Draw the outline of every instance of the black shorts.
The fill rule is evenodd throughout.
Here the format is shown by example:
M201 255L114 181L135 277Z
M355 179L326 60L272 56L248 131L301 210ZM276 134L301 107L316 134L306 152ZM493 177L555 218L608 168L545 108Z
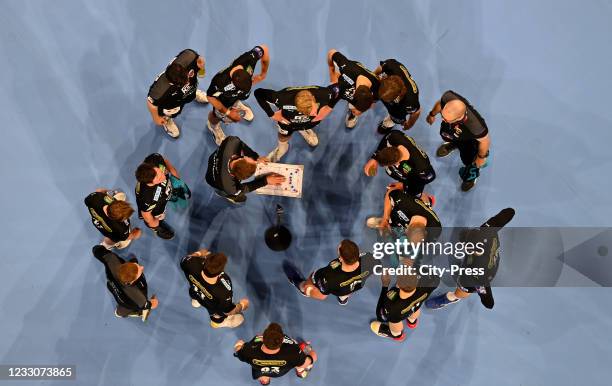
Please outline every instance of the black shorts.
M387 107L387 110L392 121L397 124L404 124L407 120L408 115L404 106L394 106L392 107Z
M426 180L420 177L416 174L410 175L401 182L404 186L404 192L412 196L416 197L420 197L423 191L425 186L434 180L436 176L434 169L431 166L428 171L428 179Z
M316 126L316 124L310 125L302 125L298 126L286 125L278 123L277 124L277 129L279 134L287 136L290 136L295 132L312 129Z

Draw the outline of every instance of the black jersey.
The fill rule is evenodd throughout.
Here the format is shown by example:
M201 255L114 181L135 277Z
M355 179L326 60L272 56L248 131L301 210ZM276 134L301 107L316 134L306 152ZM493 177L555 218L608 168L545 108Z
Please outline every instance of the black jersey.
M385 148L402 146L406 148L410 155L408 160L402 161L397 166L393 165L385 167L386 173L394 179L398 181L403 182L409 178L415 176L424 181L431 182L435 176L429 159L425 151L421 149L411 137L397 130L392 130L386 134L378 145L377 152ZM377 157L375 152L372 158Z
M345 296L357 291L362 288L366 280L372 273L375 261L371 253L361 253L359 261L359 265L355 270L348 272L342 270L342 264L339 258L333 260L326 266L315 271L312 276L313 281L316 287L325 295L331 294L337 296Z
M119 221L110 219L103 209L106 206L112 203L115 199L106 193L94 192L87 196L84 201L89 211L93 225L106 237L115 242L123 241L128 239L130 232L130 220Z
M306 90L312 93L318 106L317 114L323 106L327 106L333 108L340 98L340 90L338 84L332 84L326 87L316 86L288 87L278 91L266 89L259 89L254 92L258 103L270 118L278 110L282 111L282 117L291 123L288 125L278 122L279 126L285 129L302 130L311 129L320 123L320 121L313 122L314 116L305 115L299 112L295 104L295 97L301 91Z
M360 75L365 77L372 83L370 89L376 101L378 98L379 81L376 75L359 62L350 60L341 53L336 51L332 56L332 61L338 68L340 75L338 82L340 90L340 97L352 104L357 80Z
M168 80L165 71L158 75L150 87L148 95L148 99L150 103L157 107L159 116L174 116L179 113L183 106L194 99L198 84L197 76L191 76L187 85L179 85L173 84ZM189 49L185 49L178 54L170 63L179 63L189 71L193 70L196 75L199 70L197 63L199 55L196 51Z
M407 228L413 216L423 216L427 220L426 228L441 228L441 223L436 213L420 199L409 195L400 190L394 190L389 193L389 197L391 202L391 213L389 221L392 227Z
M406 299L401 299L399 288L393 287L388 290L383 301L383 307L382 314L390 323L399 323L408 318L417 311L437 287L437 283L436 285L421 286L417 287L414 293Z
M144 273L131 285L122 284L118 279L118 275L119 267L127 261L100 245L94 247L92 252L97 259L104 264L107 281L107 287L115 299L117 304L134 311L141 311L147 309L151 309L151 304L148 300L147 294L148 288ZM128 261L130 262L139 263L135 258Z
M245 194L267 185L266 176L260 176L249 182L243 183L231 174L229 168L230 161L246 156L256 160L260 156L236 136L228 136L223 141L217 150L209 157L206 175L206 180L208 184L230 196L244 196Z
M253 380L262 376L273 377L271 378L280 377L296 367L303 365L306 360L306 356L299 347L298 343L293 339L285 335L282 345L280 347L280 351L274 354L267 354L262 351L263 340L263 336L256 336L250 341L244 344L240 350L234 355L240 360L251 365Z
M406 94L402 97L398 97L397 99L390 102L383 102L391 115L398 118L402 118L419 110L420 109L419 96L419 91L415 81L412 79L411 75L404 65L394 59L389 59L380 62L382 71L379 77L383 78L394 75L399 76L402 80L407 90Z
M440 134L447 141L469 141L485 137L488 133L488 128L485 121L469 102L462 96L450 90L444 93L440 100L442 109L445 105L445 104L452 100L460 100L467 105L467 120L463 122L459 122L450 124L443 121L441 125Z
M244 91L240 90L232 83L230 73L233 68L241 65L252 77L257 62L263 57L264 53L263 47L255 46L253 49L244 53L236 59L227 67L217 73L212 79L206 94L219 100L225 107L230 108L236 101L248 99L251 91Z
M190 286L190 294L196 299L211 313L227 314L235 308L235 306L232 301L233 294L231 278L223 271L219 276L216 283L212 284L205 281L202 276L202 272L207 258L198 256L187 256L182 259L180 265Z
M470 288L484 286L490 286L498 270L500 259L500 247L498 234L493 228L488 231L479 231L482 235L478 241L483 243L484 253L480 254L474 253L463 258L462 268L483 269L483 275L461 275L456 278L458 284L465 288Z
M166 181L156 185L150 186L146 184L138 182L137 183L135 191L137 204L139 211L139 216L142 218L141 212L151 212L152 216L157 216L163 214L167 203L172 195L172 186L167 169L167 166L163 157L157 153L153 153L145 158L144 162L159 168L166 174Z

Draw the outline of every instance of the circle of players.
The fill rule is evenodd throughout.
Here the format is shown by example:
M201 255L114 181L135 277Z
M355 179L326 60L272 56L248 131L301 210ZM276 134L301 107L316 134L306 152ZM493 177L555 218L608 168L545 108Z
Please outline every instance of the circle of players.
M257 88L253 93L259 106L274 123L278 132L278 144L265 156L261 156L236 136L226 136L225 131L235 122L254 120L254 112L244 101L249 97L253 86L265 80L270 61L269 48L260 44L238 57L213 77L206 92L198 89L198 79L205 76L205 60L195 50L187 49L179 53L151 85L147 99L147 106L153 120L172 138L178 138L181 130L175 120L189 102L208 103L212 106L206 123L218 147L209 158L205 179L218 195L234 204L245 202L249 193L267 185L281 185L286 177L274 173L259 175L249 181L260 163L277 162L288 152L291 135L297 131L312 148L320 142L314 128L329 115L340 99L349 102L345 122L347 129L354 129L360 117L381 100L389 114L378 124L377 132L384 136L364 167L366 176L374 176L380 166L396 181L387 187L382 216L367 218L367 226L383 232L398 230L411 240L422 240L425 229L441 228L441 223L433 208L435 199L423 189L437 177L427 155L411 137L394 128L397 124L404 130L410 129L420 117L419 91L416 83L404 65L394 59L385 60L373 71L333 49L327 53L330 83L326 86L297 86L276 90ZM105 265L107 286L117 303L116 317L139 317L144 321L159 304L155 295L149 297L143 267L136 258L126 260L111 251L125 248L143 232L137 228L131 228L130 219L134 211L123 191L99 189L85 198L94 226L104 235L102 243L93 248L93 255ZM453 91L446 91L427 114L426 120L431 126L439 114L441 119L440 134L443 141L435 155L444 158L457 148L463 165L459 170L462 191L473 189L482 168L486 166L490 143L487 125L482 117L464 97ZM475 292L481 295L487 291L483 287L458 284L456 291L430 297L437 285L421 285L416 275L402 275L392 287L389 276L382 276L382 287L371 330L379 336L397 341L405 340L404 321L409 329L417 328L421 305L436 309L456 302ZM225 270L226 254L201 249L184 257L180 264L188 283L192 306L207 309L212 328L235 328L244 322L243 314L250 306L246 297L234 304L232 282ZM138 215L149 229L162 239L173 239L175 230L165 220L168 202L179 208L186 206L191 193L171 161L158 153L146 157L135 171L136 183L135 193ZM234 356L251 365L253 378L265 384L295 368L297 377L306 377L318 357L308 342L295 340L286 335L279 324L271 323L261 334L246 342L239 340L234 346ZM290 263L283 266L288 279L304 296L319 300L333 294L342 306L361 288L373 270L374 260L371 253L362 253L352 240L341 240L336 258L304 279ZM515 213L507 208L473 231L504 226ZM498 242L491 242L486 253L498 259ZM408 260L402 259L402 264L411 265ZM259 62L260 72L254 72Z

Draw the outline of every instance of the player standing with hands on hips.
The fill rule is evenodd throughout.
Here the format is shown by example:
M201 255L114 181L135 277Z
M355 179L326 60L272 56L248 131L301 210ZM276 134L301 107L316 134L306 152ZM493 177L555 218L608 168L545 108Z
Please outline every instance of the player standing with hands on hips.
M250 341L246 343L240 339L234 346L234 355L241 361L250 364L252 369L252 378L259 380L260 384L269 385L271 378L277 378L283 376L293 368L295 368L297 377L301 378L305 378L317 360L317 354L307 342L298 343L293 339L285 335L280 325L276 323L270 323L263 333L255 337Z
M450 90L444 93L440 100L436 102L426 119L430 125L434 123L436 115L440 113L442 118L440 134L444 142L437 150L436 155L440 157L445 157L455 149L459 149L461 160L465 166L460 169L459 173L463 182L461 186L462 191L468 191L473 188L480 173L480 169L485 166L489 155L490 139L487 125L484 120L465 98Z
M221 127L221 122L227 123L238 122L243 118L249 122L254 119L254 115L250 107L241 102L249 97L252 86L262 81L266 78L270 60L268 47L264 45L259 45L244 53L236 59L227 67L216 74L212 79L207 91L208 100L213 107L208 116L207 127L213 134L218 147L226 136ZM259 74L254 75L256 64L261 59L261 70Z

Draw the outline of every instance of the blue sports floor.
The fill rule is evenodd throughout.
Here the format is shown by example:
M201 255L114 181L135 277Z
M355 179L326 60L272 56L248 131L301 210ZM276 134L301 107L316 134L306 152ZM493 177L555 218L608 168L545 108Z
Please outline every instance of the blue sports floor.
M327 84L326 51L333 47L373 68L383 59L396 58L408 66L419 86L424 114L410 133L432 156L439 142L438 127L425 124L424 115L444 90L453 89L468 98L487 120L492 140L492 159L471 193L459 191L458 156L432 160L438 176L429 189L438 197L436 209L444 225L474 226L506 206L517 208L513 226L611 226L612 114L610 104L612 57L612 3L606 0L428 1L236 1L4 0L0 14L1 175L4 186L0 209L0 364L77 364L77 380L66 385L253 385L248 366L232 358L232 345L238 338L249 339L273 320L281 323L289 335L311 339L320 359L308 379L299 380L290 374L273 384L350 385L609 385L612 332L612 291L608 288L497 288L495 309L486 311L475 298L437 312L424 311L418 328L401 345L372 335L367 324L373 316L380 283L376 277L342 309L333 299L320 303L300 297L280 273L281 260L288 257L306 272L333 259L339 240L350 237L365 247L371 235L364 225L365 218L381 211L386 176L364 177L361 168L379 139L374 128L384 114L382 105L367 113L351 133L344 129L345 102L340 102L329 119L319 126L320 145L313 151L296 135L286 162L305 164L305 193L301 200L251 195L245 207L233 208L217 197L204 182L205 164L215 145L204 125L209 106L189 104L178 120L183 136L175 142L152 124L144 101L150 83L176 53L189 46L206 57L207 75L201 83L205 90L212 75L241 53L262 42L270 47L271 65L262 87L279 88L292 85ZM114 318L114 302L105 287L103 268L89 252L101 237L91 224L82 198L98 187L126 189L133 203L134 169L147 154L158 151L169 157L195 193L188 210L168 212L168 222L177 228L177 238L167 243L147 232L128 249L143 261L150 289L160 298L160 306L147 322ZM237 297L248 296L252 303L243 326L235 330L211 330L204 311L191 308L186 283L178 265L181 256L203 246L226 252ZM226 132L238 135L263 154L274 146L277 134L252 97L256 121L227 128ZM283 204L296 241L286 253L272 253L262 241L276 202ZM64 384L60 382L0 381L0 385Z

